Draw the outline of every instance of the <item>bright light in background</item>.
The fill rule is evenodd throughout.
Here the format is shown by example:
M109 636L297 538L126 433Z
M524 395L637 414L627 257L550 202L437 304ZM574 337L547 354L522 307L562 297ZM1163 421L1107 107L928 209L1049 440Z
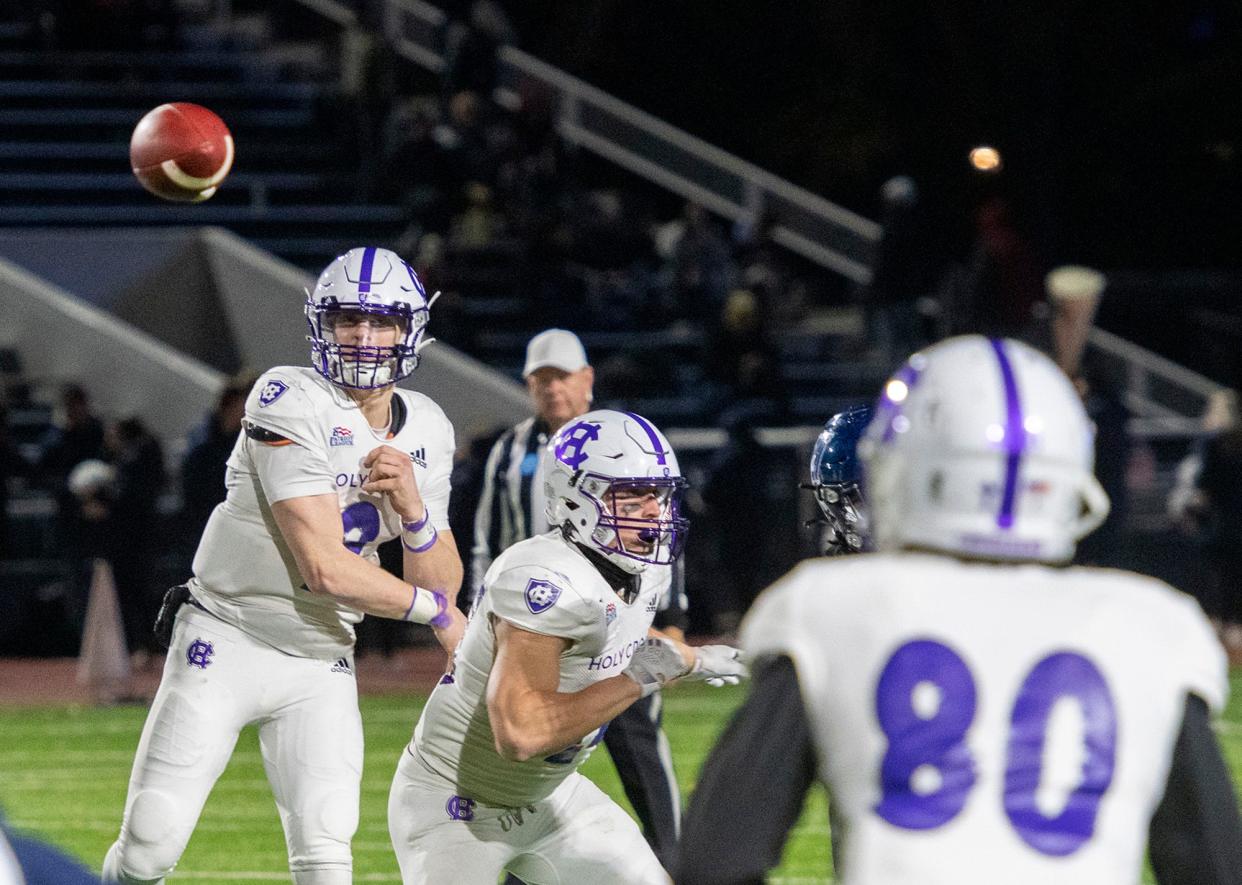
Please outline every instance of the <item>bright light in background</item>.
M1005 433L1004 429L1001 425L993 423L988 425L985 431L985 434L988 440L994 443L1000 442L1004 439Z
M971 164L977 171L990 173L999 171L1002 166L1002 160L999 151L991 146L981 145L972 149L969 154L969 160Z
M1025 431L1033 435L1041 434L1044 428L1044 423L1042 419L1039 415L1028 415L1024 422Z
M885 389L885 393L888 399L894 403L899 403L904 401L907 396L909 391L906 383L898 379L893 379L888 382Z

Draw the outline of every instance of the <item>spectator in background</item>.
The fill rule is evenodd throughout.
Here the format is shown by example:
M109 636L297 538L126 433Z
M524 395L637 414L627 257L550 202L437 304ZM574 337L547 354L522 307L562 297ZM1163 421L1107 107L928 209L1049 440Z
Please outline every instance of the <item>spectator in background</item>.
M1027 340L1033 337L1046 307L1044 299L1044 269L1031 241L1022 230L1008 202L998 194L984 200L975 211L976 237L966 268L952 288L950 302L945 311L946 334L978 333L991 337L1013 337Z
M29 469L24 458L11 439L9 428L7 407L0 403L0 560L9 558L17 552L12 550L9 535L8 511L9 485L10 478L29 474Z
M729 245L716 223L702 206L688 201L684 209L679 232L672 250L674 287L681 304L693 312L709 312L724 300L733 272L733 265Z
M75 467L87 460L104 460L104 424L92 413L88 395L82 386L70 383L62 388L58 407L51 426L40 444L40 455L35 467L35 482L48 489L55 496L57 507L56 532L60 552L68 573L74 577L73 609L79 628L85 613L85 602L91 560L98 554L95 521L88 521L77 498L68 487L68 477Z
M211 512L225 497L224 477L226 464L240 433L246 398L257 377L252 373L241 373L230 379L222 390L215 407L192 437L181 466L182 512L181 524L182 538L192 545L197 544Z
M89 398L84 388L76 384L67 384L62 388L58 413L54 419L54 424L40 445L42 453L38 465L38 471L44 482L54 489L63 487L69 472L81 461L93 458L102 458L104 449L104 424L91 411Z
M887 179L881 190L881 234L872 268L872 276L864 297L869 341L877 350L885 363L896 363L923 344L916 301L929 289L928 271L929 261L917 186L912 178L902 175Z
M1220 633L1227 647L1236 652L1242 649L1242 573L1238 571L1237 554L1229 550L1230 538L1238 538L1239 487L1237 479L1227 476L1230 459L1235 456L1236 439L1242 420L1239 414L1237 393L1232 390L1220 390L1209 399L1203 418L1203 436L1178 466L1175 486L1168 499L1167 510L1181 531L1192 539L1192 555L1187 557L1194 572L1190 577L1198 599ZM1209 454L1212 466L1208 471Z
M107 449L116 472L114 491L108 506L106 554L112 565L128 647L138 665L145 664L151 653L162 651L155 644L152 628L158 608L159 589L155 585L155 558L166 546L167 538L162 530L163 521L158 512L158 500L165 487L166 479L162 446L137 416L120 420L109 429L106 438Z
M1133 445L1128 429L1130 413L1124 402L1122 384L1094 352L1089 352L1082 358L1081 371L1073 381L1082 398L1088 416L1095 425L1095 473L1111 502L1111 507L1107 518L1098 529L1078 543L1075 562L1121 568L1128 558L1124 548L1129 496L1127 477Z
M444 45L444 66L442 76L442 92L447 97L465 89L490 98L497 84L497 65L496 54L500 47L516 43L516 32L500 4L492 0L476 0L470 5L468 21L451 21L446 30Z
M776 351L771 342L764 309L754 293L745 289L734 289L726 298L708 342L708 349L703 359L710 377L723 387L727 402L763 403L770 411L784 412L785 400Z
M770 536L758 542L763 527L779 525L778 515L791 481L773 482L773 472L779 470L772 455L759 442L755 432L760 426L774 421L775 413L762 402L740 405L722 417L721 423L727 434L727 443L714 455L702 493L702 500L705 511L701 535L710 538L715 547L713 561L718 571L711 581L713 591L710 599L697 601L714 610L713 624L715 632L731 636L759 590L778 575L783 565L778 543Z
M1224 641L1231 654L1242 654L1242 425L1235 421L1232 425L1211 437L1205 443L1198 487L1202 495L1204 538L1211 583L1220 602Z

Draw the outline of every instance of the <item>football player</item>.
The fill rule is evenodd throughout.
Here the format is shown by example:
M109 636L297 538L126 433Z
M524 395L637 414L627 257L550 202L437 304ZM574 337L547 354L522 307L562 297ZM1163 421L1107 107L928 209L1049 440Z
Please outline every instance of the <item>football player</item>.
M824 555L831 556L861 552L871 547L866 514L860 486L860 467L857 456L857 444L871 417L871 408L867 406L854 406L829 418L814 445L810 461L810 481L801 487L811 490L821 516L809 524L822 526Z
M807 561L762 594L743 624L743 644L758 668L750 695L710 756L688 812L678 877L680 883L758 883L773 865L812 780L826 783L846 822L840 881L848 884L1131 885L1141 879L1145 848L1160 884L1235 885L1242 880L1242 834L1232 784L1210 725L1228 694L1224 654L1196 602L1158 581L1132 573L1069 567L1077 541L1102 521L1109 503L1092 473L1092 429L1071 383L1049 358L1014 340L956 337L915 355L887 384L859 447L877 554Z
M263 759L284 827L293 881L299 885L348 885L352 879L351 840L357 826L363 749L353 664L354 626L365 614L431 624L446 651L453 649L465 623L453 602L463 571L447 522L454 431L440 408L426 396L393 387L417 367L431 307L413 269L388 249L353 248L326 267L307 302L312 368L281 366L262 375L247 398L243 427L226 468L227 499L214 510L200 540L188 584L169 592L159 626L172 634L163 676L139 743L119 838L107 853L103 874L109 882L161 882L176 866L211 788L227 763L241 727L257 722ZM404 547L404 581L379 568L376 547L399 536Z
M666 874L632 818L577 770L600 741L610 719L677 678L735 683L746 673L735 649L723 645L693 649L650 630L657 606L686 537L687 523L680 513L684 481L667 439L648 420L631 413L601 410L586 413L563 427L549 442L553 456L544 474L548 519L554 529L509 546L488 568L452 669L432 693L397 769L389 799L389 828L405 884L493 885L506 869L531 885L574 883L642 885L667 882Z

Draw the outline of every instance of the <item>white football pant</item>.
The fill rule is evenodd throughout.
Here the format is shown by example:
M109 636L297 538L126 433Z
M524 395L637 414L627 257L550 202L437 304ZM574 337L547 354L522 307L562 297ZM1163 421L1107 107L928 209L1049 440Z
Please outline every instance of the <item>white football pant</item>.
M623 809L586 778L575 771L547 798L519 808L492 807L455 795L453 783L430 771L407 750L402 755L389 797L389 828L404 885L495 885L501 872L508 870L530 885L665 885L670 881L636 824Z
M287 656L189 604L180 609L162 679L142 733L132 771L120 835L103 864L105 882L160 883L177 865L209 793L228 762L243 726L258 723L261 753L284 828L290 868L296 885L349 885L352 879L351 840L357 827L363 747L355 677L350 663Z

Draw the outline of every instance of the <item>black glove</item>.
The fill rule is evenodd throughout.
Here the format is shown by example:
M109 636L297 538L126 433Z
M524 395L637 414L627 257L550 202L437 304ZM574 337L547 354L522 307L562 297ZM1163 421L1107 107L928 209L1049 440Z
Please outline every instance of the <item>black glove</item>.
M173 586L165 594L153 628L154 635L158 643L166 650L170 647L173 629L177 613L182 605L193 600L187 584Z

